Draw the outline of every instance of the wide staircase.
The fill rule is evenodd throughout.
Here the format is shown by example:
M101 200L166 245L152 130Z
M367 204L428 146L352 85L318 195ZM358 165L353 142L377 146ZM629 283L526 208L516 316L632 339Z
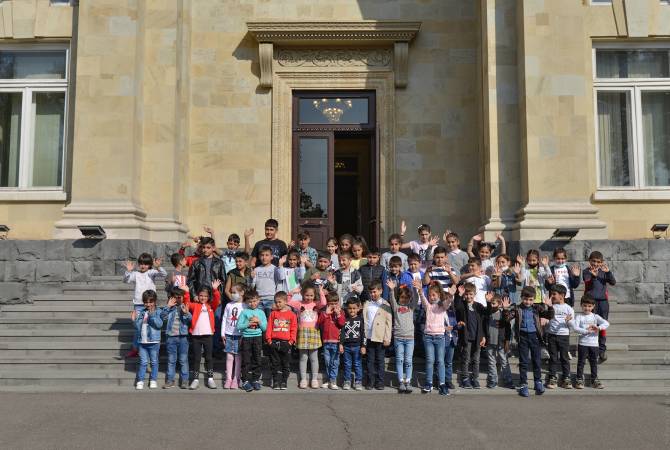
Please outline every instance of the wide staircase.
M125 386L132 388L138 359L123 359L131 345L133 332L130 318L132 287L121 282L119 277L94 277L87 282L72 282L65 285L62 293L34 296L32 304L18 305L7 305L0 307L0 387L41 386L80 388L103 386ZM641 388L670 389L670 317L650 315L648 305L612 303L610 315L611 327L608 331L608 361L599 366L599 377L607 387L636 390ZM418 379L423 380L423 366L421 358L415 358L415 371ZM215 360L216 379L219 386L224 364L222 360ZM388 359L388 381L393 385L395 363ZM163 381L165 369L165 356L162 348L159 381ZM164 304L166 296L158 285L160 304ZM516 376L518 359L512 358L512 371ZM482 360L481 381L485 380L485 364ZM576 351L571 370L576 371ZM292 386L295 386L295 374L292 374ZM588 363L584 373L589 374Z

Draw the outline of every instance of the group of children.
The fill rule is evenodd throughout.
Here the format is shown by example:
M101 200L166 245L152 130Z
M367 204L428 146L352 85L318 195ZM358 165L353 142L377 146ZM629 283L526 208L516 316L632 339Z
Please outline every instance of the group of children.
M615 284L615 278L598 251L591 252L587 269L567 265L567 252L560 248L553 251L553 264L535 249L512 262L501 234L495 243L486 243L479 234L468 242L467 251L461 250L458 234L446 230L443 247L428 225L418 227L419 239L404 243L405 222L399 234L390 235L388 252L368 248L363 238L346 235L328 240L325 252L310 248L310 233L303 231L288 245L277 238L278 222L270 218L265 224L265 239L257 242L249 254L252 229L244 232L244 250L236 233L229 236L225 251L216 248L212 229L205 229L209 236L197 238L197 248L192 256L184 256L188 242L170 258L175 270L169 275L150 254L139 255L137 269L129 261L124 281L135 284L133 319L136 332L131 355L140 354L135 389L143 389L147 365L151 365L149 388L156 388L161 331L164 327L168 362L165 390L176 386L176 367L179 362L181 388L198 389L201 357L205 359L206 387L215 388L212 357L215 346L221 345L226 354L225 389L261 390L262 356L268 357L272 388L286 390L293 350L297 350L299 362L299 388L385 389L385 354L395 354L398 393L412 393L414 344L425 353L425 379L419 385L423 393L432 392L434 384L443 396L456 386L452 383L454 355L460 355L459 385L465 389L479 389L479 357L484 352L488 369L486 388L498 387L498 363L503 387L517 389L520 396L528 397L527 371L532 368L535 394L540 395L548 388L584 389L584 362L590 362L592 388L604 388L597 375L598 363L606 361L606 335L608 311L607 286ZM576 379L571 381L569 332L578 333ZM158 308L154 279L166 276L167 306ZM519 384L514 386L509 361L514 346L519 357ZM580 301L582 314L574 314L575 290L583 279L586 290ZM544 348L549 353L549 369L546 383L542 382L541 355ZM319 353L325 365L322 383L320 379ZM367 362L364 379L363 358Z

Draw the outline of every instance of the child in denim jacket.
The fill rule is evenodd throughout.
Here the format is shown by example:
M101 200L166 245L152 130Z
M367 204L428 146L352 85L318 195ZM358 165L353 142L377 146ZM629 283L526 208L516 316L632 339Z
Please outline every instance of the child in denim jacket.
M147 366L150 360L151 368L149 388L153 389L157 388L158 364L158 359L163 321L161 318L161 308L157 308L156 304L157 300L157 293L153 290L146 290L142 295L142 300L144 307L137 312L134 324L138 338L138 346L140 361L137 368L135 389L140 390L144 389L144 379L146 374Z
M189 372L188 355L189 351L188 332L191 324L192 316L187 306L184 302L184 297L189 294L178 287L173 287L169 295L167 306L161 310L161 319L166 325L166 347L168 356L167 375L166 382L162 389L169 389L175 387L176 364L178 360L180 367L180 389L188 389Z

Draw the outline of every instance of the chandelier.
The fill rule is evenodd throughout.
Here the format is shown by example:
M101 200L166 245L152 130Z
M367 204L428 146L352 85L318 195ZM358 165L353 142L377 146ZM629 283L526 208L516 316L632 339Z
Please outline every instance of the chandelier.
M327 120L331 123L338 123L345 111L352 108L352 99L343 99L339 98L331 99L324 98L314 100L313 103L314 108L320 111Z

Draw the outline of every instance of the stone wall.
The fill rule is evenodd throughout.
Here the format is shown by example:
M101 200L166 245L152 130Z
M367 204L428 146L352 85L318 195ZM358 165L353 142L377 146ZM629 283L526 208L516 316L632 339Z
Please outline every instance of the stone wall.
M86 282L91 276L110 275L123 275L124 263L127 259L136 259L141 252L151 253L156 257L163 257L166 270L170 268L169 255L177 250L179 243L157 243L139 240L111 240L95 241L81 240L0 241L0 304L30 302L31 296L46 293L60 292L65 282ZM562 246L567 250L569 261L578 262L585 268L590 253L595 250L602 252L617 280L617 285L610 288L611 299L623 303L646 303L670 307L670 240L631 240L627 241L573 241L568 243L557 241L526 241L509 243L509 254L516 255L520 251L524 254L528 249L535 248L550 256L554 248Z

